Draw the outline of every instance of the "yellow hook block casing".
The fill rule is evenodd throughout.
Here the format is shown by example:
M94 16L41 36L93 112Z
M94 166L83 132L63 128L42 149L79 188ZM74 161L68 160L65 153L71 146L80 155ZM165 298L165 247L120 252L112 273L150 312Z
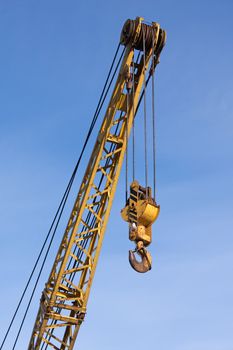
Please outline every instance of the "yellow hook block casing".
M135 242L136 246L135 251L129 251L129 258L131 266L138 272L145 272L151 269L151 255L147 252L145 248L152 242L152 225L158 217L160 209L151 195L151 188L149 187L145 188L139 185L138 181L134 181L130 187L130 196L127 201L126 205L121 211L121 215L124 220L129 223L129 239ZM142 261L138 263L134 256L134 252L138 252L137 253L141 256Z
M122 219L131 224L135 223L137 227L137 230L133 229L129 229L129 239L136 242L142 240L145 246L147 246L151 243L152 239L151 225L153 224L159 215L160 207L155 204L156 203L151 203L151 200L149 198L144 200L139 200L136 204L131 207L128 205L122 209L121 213ZM137 221L131 220L131 211L136 211L137 215Z

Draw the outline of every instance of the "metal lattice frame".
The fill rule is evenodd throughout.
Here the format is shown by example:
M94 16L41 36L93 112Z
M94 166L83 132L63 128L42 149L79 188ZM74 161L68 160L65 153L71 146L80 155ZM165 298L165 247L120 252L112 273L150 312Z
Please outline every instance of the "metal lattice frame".
M41 297L40 305L29 346L29 350L53 349L58 350L72 350L81 324L85 316L87 303L105 231L124 157L127 141L133 122L135 107L138 103L143 85L145 71L142 56L139 64L133 63L134 55L134 49L130 43L126 49L119 74L101 127L87 168L76 200L71 214L49 278ZM135 70L134 87L131 91L128 101L128 116L127 110L126 79L133 66ZM152 54L152 48L146 54L146 68L147 70ZM127 125L128 136L126 138L126 121ZM159 25L156 30L158 40Z

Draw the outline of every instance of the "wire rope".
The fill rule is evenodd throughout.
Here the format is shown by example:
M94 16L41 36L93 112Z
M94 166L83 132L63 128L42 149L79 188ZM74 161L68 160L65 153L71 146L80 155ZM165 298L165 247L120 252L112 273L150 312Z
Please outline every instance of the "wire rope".
M135 99L134 101L135 95L135 68L134 55L133 57L133 68L132 85L133 103L133 114L132 137L132 163L133 161L132 168L132 172L133 182L135 179L135 119L134 121L135 113Z
M152 78L152 130L153 136L152 134L153 142L153 187L154 197L156 200L156 140L155 121L155 100L154 102L155 96L155 91L154 93L155 87L154 78L155 64L154 60L155 50L154 51L155 45L155 38L154 31L153 29L152 40L153 45L152 54Z
M82 258L83 254L83 250L79 248L78 247L78 252L76 253L76 247L73 253L74 254L76 254L76 255L79 260L80 261ZM54 331L54 327L49 335L47 333L46 338L47 340L50 341L50 340ZM101 185L104 178L104 174L103 173L99 182L98 189L99 190ZM94 228L96 217L93 217L90 226L92 228ZM85 249L87 245L87 240L86 240L81 243L82 248ZM79 262L77 261L74 261L72 268L75 268L79 266ZM87 220L85 223L89 224L91 216L91 214L89 211L88 215ZM71 274L70 281L73 282L75 276L75 272L74 272ZM112 144L110 147L109 153L110 151L111 153L116 146L117 145ZM117 134L119 127L119 122L116 127L115 134ZM70 258L70 260L68 264L68 270L70 266L72 261L72 258ZM109 157L106 161L106 167L109 163L110 161ZM57 313L61 314L61 308L59 309L57 309ZM45 343L43 343L41 350L43 350ZM57 322L55 319L54 322L51 324L56 324ZM45 350L47 350L48 344L46 344ZM101 205L98 205L97 210L98 211L100 206ZM121 117L123 112L121 112L120 119ZM96 199L97 198L94 198L94 203ZM68 283L67 286L69 286Z
M49 247L45 255L45 259L42 264L42 270L47 256L50 248L58 225L66 203L69 193L81 160L85 149L94 127L107 94L104 95L115 61L119 51L120 43L117 48L107 77L104 86L93 118L86 138L81 152L78 160L75 167L68 184L62 198L46 237L38 256L32 270L28 280L19 301L15 311L9 325L1 344L0 350L2 349L12 326L21 304L23 300L32 278L35 272L37 266L44 250L49 237L57 219L57 223L56 225L51 239L48 247ZM22 323L24 321L33 296L40 276L42 271L40 270L38 277L31 296L28 305ZM19 335L17 333L16 341L13 348L14 349ZM20 326L19 334L22 327L23 323Z
M135 63L137 66L139 59L140 55L140 51L139 51L137 56L136 63L135 61L135 51L134 49L133 62L133 68L132 85L133 103L133 114L132 137L132 172L133 182L135 179L135 118L136 114L135 103Z
M146 104L146 57L145 38L145 31L144 26L142 26L143 38L143 60L144 78L144 148L145 166L145 179L146 195L147 197L148 178L148 167L147 148L147 123Z
M127 205L128 195L128 124L129 102L129 91L127 88L127 94L126 99L127 97L126 117L126 159L125 176L125 184L126 188L125 193L126 196L125 201Z
M120 63L122 59L123 55L125 51L125 48L124 48L117 63L116 67L113 73L113 75L110 81L107 89L105 94L104 95L102 103L99 106L99 108L98 115L105 101L106 97L108 93L114 78L117 71ZM120 45L119 43L117 51L118 52ZM115 62L116 55L115 53L114 60ZM69 264L69 266L72 260L71 258ZM44 345L44 343L42 346L42 350ZM112 69L113 65L113 63L111 66ZM108 76L109 79L110 75L110 73ZM47 344L45 349L47 349L47 345L48 346ZM106 86L108 84L105 84L105 88ZM103 95L104 94L100 95L103 96ZM56 324L56 322L53 323ZM50 337L51 339L51 334Z

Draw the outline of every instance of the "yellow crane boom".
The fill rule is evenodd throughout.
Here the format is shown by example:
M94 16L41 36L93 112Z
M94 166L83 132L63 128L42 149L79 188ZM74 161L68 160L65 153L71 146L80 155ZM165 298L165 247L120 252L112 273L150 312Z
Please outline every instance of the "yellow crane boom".
M156 65L165 42L165 33L156 22L151 25L144 24L142 17L135 20L128 20L124 25L121 36L121 42L125 47L124 55L117 80L100 129L82 182L48 280L42 293L39 309L28 348L30 350L54 349L61 350L73 350L78 332L85 316L87 303L99 256L104 235L124 157L128 139L145 79L145 75L151 62ZM135 57L135 51L143 51L140 61L137 63ZM132 81L132 69L134 69L134 80Z

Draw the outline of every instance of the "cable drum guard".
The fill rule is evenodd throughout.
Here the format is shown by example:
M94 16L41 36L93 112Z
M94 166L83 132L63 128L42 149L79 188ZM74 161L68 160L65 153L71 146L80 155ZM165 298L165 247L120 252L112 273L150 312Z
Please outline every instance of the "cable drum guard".
M143 35L145 35L145 48L146 50L150 49L153 45L153 39L155 36L155 31L158 29L155 27L153 27L144 23L141 23L140 31L137 37L137 21L128 19L125 23L122 30L121 34L120 43L125 46L126 46L131 42L133 42L133 47L138 50L143 51Z

